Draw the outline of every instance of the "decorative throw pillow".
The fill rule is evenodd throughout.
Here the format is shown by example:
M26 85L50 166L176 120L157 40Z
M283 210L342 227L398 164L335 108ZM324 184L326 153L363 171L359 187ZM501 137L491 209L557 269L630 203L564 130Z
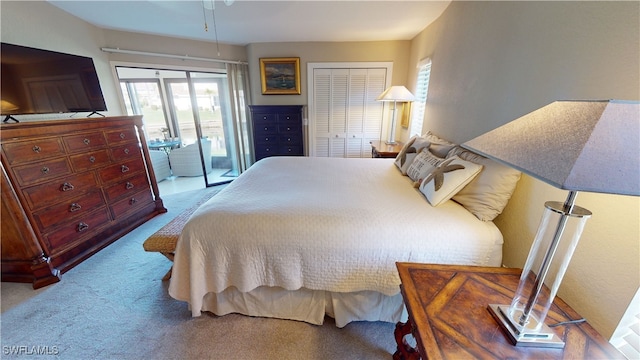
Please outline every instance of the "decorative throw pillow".
M441 162L445 160L444 158L440 158L434 155L424 147L417 155L409 167L407 171L407 175L414 181L414 187L418 187L421 181L438 166Z
M471 161L477 164L483 165L483 171L452 198L459 203L478 218L483 221L491 221L497 217L504 209L513 193L521 176L521 172L517 170L460 147L456 147L450 151L447 157L457 156L465 160Z
M429 148L429 150L438 157L445 158L450 150L457 145L447 140L443 139L429 131L421 136L432 144Z
M476 176L482 170L482 166L462 159L456 156L447 159L437 166L422 182L419 189L425 196L431 205L435 207L450 199Z
M423 138L422 137L414 136L406 143L398 154L395 161L396 166L398 167L403 175L407 175L407 171L409 167L417 155L421 150L430 146L430 142Z

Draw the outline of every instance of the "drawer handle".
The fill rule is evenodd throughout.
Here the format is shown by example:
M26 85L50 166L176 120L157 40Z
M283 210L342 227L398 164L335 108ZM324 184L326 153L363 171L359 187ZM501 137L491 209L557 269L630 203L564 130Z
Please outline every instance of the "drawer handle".
M71 212L75 212L81 210L81 205L77 203L71 203L69 211Z
M288 152L291 152L293 150L290 148L288 148Z
M136 198L132 198L129 200L129 204L132 205L136 204L138 200Z
M287 116L286 119L289 120L290 118L291 117Z
M83 222L80 222L77 227L77 231L80 232L82 232L88 229L89 227L89 225Z
M263 116L263 119L266 120L267 118L267 116Z
M61 191L66 192L74 189L74 187L71 183L65 182L61 187Z
M265 141L268 141L270 139L267 137L266 136Z
M39 145L34 145L36 146L33 146L32 150L37 153L39 153L41 151L41 147L37 146Z
M50 170L48 167L44 166L41 170L42 174L48 174Z
M264 130L267 131L268 131L268 127L265 127Z
M124 173L128 172L130 170L126 165L122 165L121 168L121 172Z
M291 138L288 138L287 141L290 142L291 140Z
M89 145L90 143L90 139L86 138L83 140L83 142L85 145Z
M287 127L287 131L290 131L292 129L289 127Z
M125 148L124 151L124 153L128 155L130 152L129 148Z
M124 133L120 133L119 137L122 139L125 139L126 135Z
M125 186L127 190L129 190L134 188L134 184L130 183L132 182L127 182Z
M91 163L95 163L96 159L94 156L90 156L89 160Z

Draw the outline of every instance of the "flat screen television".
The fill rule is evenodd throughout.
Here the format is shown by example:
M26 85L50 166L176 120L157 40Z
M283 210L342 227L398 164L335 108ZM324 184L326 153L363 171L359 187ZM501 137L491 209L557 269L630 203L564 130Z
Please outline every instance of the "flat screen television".
M14 115L89 112L89 116L107 110L94 63L93 58L39 49L6 43L1 43L0 54L1 66L0 70L1 76L0 92L1 114L5 118L5 122Z

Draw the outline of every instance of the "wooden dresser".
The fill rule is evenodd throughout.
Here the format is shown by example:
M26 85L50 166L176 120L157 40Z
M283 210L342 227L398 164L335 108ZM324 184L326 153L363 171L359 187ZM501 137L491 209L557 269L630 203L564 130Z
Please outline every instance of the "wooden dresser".
M160 198L143 132L141 116L114 117L28 122L1 126L2 200L1 267L2 281L32 282L35 289L59 281L60 275L154 216L166 211Z
M250 107L253 124L255 156L256 161L269 156L304 156L302 122L302 106L292 105L283 106L251 105Z

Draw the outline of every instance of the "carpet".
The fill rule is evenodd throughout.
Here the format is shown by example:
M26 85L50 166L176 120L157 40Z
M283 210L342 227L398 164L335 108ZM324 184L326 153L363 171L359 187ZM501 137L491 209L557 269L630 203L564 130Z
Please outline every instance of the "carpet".
M155 217L63 275L60 282L34 291L30 284L2 283L0 287L2 310L0 317L0 356L4 359L29 357L57 359L389 359L395 350L394 324L379 322L354 322L343 328L336 328L331 318L327 318L324 325L318 326L296 321L250 317L234 314L219 316L208 314L193 319L186 303L171 298L167 291L168 283L160 280L170 265L169 261L158 253L145 252L141 245L148 237L212 192L218 192L221 186L166 196L162 198L169 212Z

